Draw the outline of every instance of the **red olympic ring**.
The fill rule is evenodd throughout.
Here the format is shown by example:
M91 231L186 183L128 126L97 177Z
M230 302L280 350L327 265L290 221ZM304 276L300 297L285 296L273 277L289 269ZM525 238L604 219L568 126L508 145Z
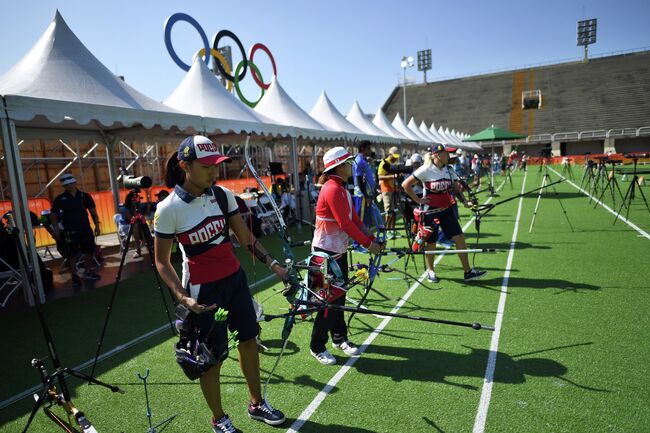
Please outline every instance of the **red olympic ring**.
M272 64L274 78L277 74L277 70L275 61L269 49L264 44L260 43L255 43L251 48L249 52L249 61L253 64L254 53L259 49L265 52L268 56ZM251 73L254 80L262 89L266 90L270 87L270 83L268 84L264 83L262 79L258 75L255 69L251 68Z

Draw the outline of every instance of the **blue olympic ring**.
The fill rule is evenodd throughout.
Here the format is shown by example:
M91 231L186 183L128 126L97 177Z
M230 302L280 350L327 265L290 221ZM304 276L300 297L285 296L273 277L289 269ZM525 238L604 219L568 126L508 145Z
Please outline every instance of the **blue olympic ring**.
M190 70L191 66L186 64L179 58L174 49L171 42L171 30L174 24L179 21L185 21L194 27L201 37L206 54L210 52L210 45L207 36L198 22L192 17L184 13L175 13L166 20L164 26L164 39L167 50L175 63L186 72ZM206 64L209 64L210 56L206 55L204 60Z

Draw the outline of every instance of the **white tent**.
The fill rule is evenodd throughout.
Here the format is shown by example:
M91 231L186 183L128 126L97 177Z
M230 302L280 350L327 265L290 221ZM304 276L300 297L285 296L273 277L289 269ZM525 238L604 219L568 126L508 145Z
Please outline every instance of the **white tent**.
M263 115L281 124L295 127L297 136L301 136L305 138L322 139L346 138L346 134L340 131L333 131L310 116L290 97L282 87L276 77L273 77L271 84L261 101L256 106L254 111Z
M431 139L420 131L418 127L414 118L415 117L412 117L409 122L407 126L412 133L421 139L419 140L425 143L431 143Z
M206 124L218 123L223 130L224 126L236 133L244 131L256 133L260 135L272 134L277 135L291 135L293 131L291 127L281 125L255 112L236 98L226 90L219 79L211 72L203 61L197 57L194 61L191 68L173 92L162 102L166 105L180 111L205 117Z
M362 110L358 102L359 101L354 101L353 105L346 117L347 120L365 133L374 137L382 142L389 142L394 143L399 141L399 138L393 136L383 131L371 122Z
M420 133L429 138L429 140L433 143L440 143L439 139L438 139L431 133L427 127L425 122L423 121L422 121L419 127Z
M172 127L202 129L203 121L199 117L184 115L142 94L111 73L82 43L71 30L57 10L53 19L41 37L25 56L0 78L0 95L4 95L10 119L21 121L31 121L38 116L45 118L46 122L56 123L70 121L80 125L86 125L96 120L104 127L129 127L138 123L149 129L157 124L164 129ZM98 129L92 124L91 129Z
M107 148L107 159L115 202L119 201L115 163L112 150L119 138L131 134L143 134L151 128L150 134L162 135L167 132L189 134L205 130L204 118L181 113L142 94L111 73L77 38L57 11L52 21L35 45L11 68L0 79L0 125L16 225L24 234L32 231L17 132L42 135L71 136L92 136L96 143L104 143ZM27 236L30 262L36 263L36 252L32 237ZM38 266L33 266L40 298L44 300ZM29 292L26 297L29 302L34 302Z
M337 109L329 99L325 91L322 91L318 100L310 112L309 115L321 123L332 130L341 131L352 134L359 135L364 133L355 126L350 123Z
M421 138L408 128L401 118L399 113L397 113L391 125L401 134L413 141L420 142L424 140Z
M372 122L374 126L381 130L386 134L402 140L415 141L401 133L396 129L392 125L381 109L378 109L374 117Z

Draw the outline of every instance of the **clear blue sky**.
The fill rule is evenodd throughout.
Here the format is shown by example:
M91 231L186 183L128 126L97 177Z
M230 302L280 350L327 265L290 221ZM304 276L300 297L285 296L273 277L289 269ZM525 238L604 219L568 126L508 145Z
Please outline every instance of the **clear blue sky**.
M237 34L247 50L255 42L264 42L274 54L280 82L297 103L309 112L322 90L326 90L335 105L345 115L356 98L365 111L372 113L383 104L401 76L400 60L403 55L415 56L418 50L432 48L433 67L428 80L444 77L475 74L479 72L582 56L581 47L576 47L576 20L598 17L598 42L589 49L592 54L650 46L650 0L591 1L557 0L533 1L522 0L442 1L308 1L140 1L22 0L5 2L0 13L0 75L9 69L36 41L45 29L57 8L79 38L110 70L126 77L127 82L156 101L165 99L182 79L184 72L173 63L163 43L163 22L174 12L185 12L197 19L210 39L219 29L229 29ZM172 36L176 51L188 62L201 45L198 34L186 23L175 25ZM256 61L266 75L270 75L270 64L261 52L256 54ZM244 89L252 99L256 91L248 77ZM407 74L421 82L423 76L413 67Z

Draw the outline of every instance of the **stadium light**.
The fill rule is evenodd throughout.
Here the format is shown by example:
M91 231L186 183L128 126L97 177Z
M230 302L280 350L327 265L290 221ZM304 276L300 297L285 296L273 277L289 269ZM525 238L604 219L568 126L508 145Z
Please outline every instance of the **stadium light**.
M584 46L584 57L583 62L588 62L588 46L596 42L597 26L597 18L582 20L577 22L577 46Z
M414 66L414 61L413 57L409 56L403 56L401 62L401 66L403 69L403 112L404 120L406 123L406 69Z
M427 71L432 69L432 58L431 49L422 50L417 52L418 66L418 71L423 71L424 75L424 83L427 84Z

